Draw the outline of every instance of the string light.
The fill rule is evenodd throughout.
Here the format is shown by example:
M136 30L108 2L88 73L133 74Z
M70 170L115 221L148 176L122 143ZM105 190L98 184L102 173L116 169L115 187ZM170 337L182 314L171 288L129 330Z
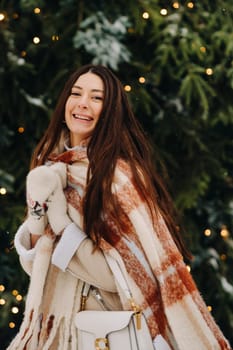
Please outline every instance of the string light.
M194 3L192 2L188 2L187 5L188 8L193 9L194 7Z
M211 68L206 68L206 71L205 69L206 74L210 76L211 75L213 75L213 69Z
M37 7L35 8L34 9L34 13L36 14L40 14L41 10L41 9Z
M4 298L0 298L0 305L2 306L6 304L6 300Z
M6 17L4 13L0 13L0 21L4 21L5 17Z
M200 49L201 52L204 53L206 52L206 48L203 46L201 46Z
M25 130L23 126L19 126L21 127L18 127L18 132L22 134L22 132L23 134Z
M126 92L130 92L132 88L131 87L130 85L126 85L125 84L124 89Z
M229 236L229 232L227 228L225 227L227 226L223 226L220 232L221 237L224 238L228 238Z
M12 290L12 292L11 292L13 296L17 296L19 294L17 290Z
M191 269L190 265L186 265L187 270L188 270L190 273Z
M0 189L0 195L6 195L7 192L6 188L2 187Z
M19 308L15 306L13 307L12 307L11 311L13 314L17 314L19 312Z
M225 261L227 258L226 254L221 254L220 259L223 261Z
M15 323L14 322L10 322L9 324L9 328L13 328L11 329L15 328Z
M160 10L160 14L164 16L166 16L168 13L167 9L164 8Z
M212 306L208 305L210 306L207 306L207 307L210 313L212 310Z
M146 80L144 77L139 77L139 79L138 79L141 84L144 84Z
M52 35L52 38L51 36L52 41L58 41L59 40L59 36L57 35Z
M178 9L180 5L179 4L178 2L175 2L172 4L173 8Z
M35 44L39 44L40 42L40 38L38 37L34 37L33 40L34 45Z
M27 55L27 52L23 50L22 52L21 50L21 56L24 57Z
M5 286L4 285L0 285L0 292L3 292L5 290Z
M23 298L22 295L19 294L15 297L17 301L22 301Z
M208 237L211 236L212 233L210 229L205 229L204 234L204 235Z
M149 19L149 13L148 12L144 12L142 15L142 18L145 19Z

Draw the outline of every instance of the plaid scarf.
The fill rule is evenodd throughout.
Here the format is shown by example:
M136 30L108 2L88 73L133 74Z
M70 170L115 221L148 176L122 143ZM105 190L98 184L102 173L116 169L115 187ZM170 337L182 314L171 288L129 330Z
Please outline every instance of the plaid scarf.
M148 208L138 194L133 184L131 172L128 165L124 161L119 160L116 168L112 187L113 193L121 207L124 217L124 227L121 232L114 222L107 222L111 234L119 236L114 247L101 238L100 247L105 253L113 256L128 274L128 282L135 301L144 312L153 338L160 333L174 350L231 350L230 346L212 317L199 293L195 284L169 232L161 215L156 213L153 226ZM69 210L73 212L77 211L78 223L80 225L82 195L85 190L88 161L85 149L78 148L63 153L58 156L50 157L53 162L61 161L67 163L67 174L68 186L65 191ZM124 309L128 309L129 305L123 293L118 285L119 293Z
M103 239L101 239L101 248L110 254L122 264L121 259L129 275L129 281L134 298L144 312L153 338L161 333L174 349L185 350L230 349L229 345L212 317L198 291L196 285L173 240L162 217L158 212L155 216L155 225L153 226L148 209L139 196L133 184L131 172L128 165L121 160L117 163L112 190L123 212L124 218L124 227L121 233L113 222L108 222L108 227L113 235L119 235L114 248ZM68 180L72 185L67 201L74 204L77 196L75 189L77 185L84 189L86 181L85 174L87 170L88 162L84 149L77 149L62 153L54 160L63 161L69 164L75 163L75 166L68 166ZM124 297L120 291L123 304L126 308Z

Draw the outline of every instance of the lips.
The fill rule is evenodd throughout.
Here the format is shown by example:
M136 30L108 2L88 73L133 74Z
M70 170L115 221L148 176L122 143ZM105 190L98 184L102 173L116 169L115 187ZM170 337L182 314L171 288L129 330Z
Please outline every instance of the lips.
M91 121L94 119L92 117L85 115L75 114L73 113L72 115L74 119L76 119L86 121Z

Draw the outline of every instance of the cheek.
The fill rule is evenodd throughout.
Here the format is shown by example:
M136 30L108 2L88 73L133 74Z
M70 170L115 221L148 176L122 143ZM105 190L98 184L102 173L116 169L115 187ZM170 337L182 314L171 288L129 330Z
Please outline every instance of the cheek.
M65 105L65 110L66 112L69 108L70 109L71 104L71 100L72 99L68 98Z
M68 99L65 105L65 119L67 119L71 110L72 106L71 100L69 99Z

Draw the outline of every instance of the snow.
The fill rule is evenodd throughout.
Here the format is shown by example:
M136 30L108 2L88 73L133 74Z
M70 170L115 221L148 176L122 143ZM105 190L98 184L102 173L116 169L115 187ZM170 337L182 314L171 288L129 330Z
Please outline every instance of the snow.
M93 64L101 64L109 66L113 69L117 69L118 65L122 62L128 62L130 58L130 53L126 46L120 41L124 38L127 33L127 29L129 26L129 22L127 16L122 16L120 17L112 23L106 18L102 12L97 12L96 14L89 17L82 22L80 26L82 30L78 30L75 36L73 41L74 47L78 49L82 47L89 53L93 56Z
M233 296L233 285L230 284L224 276L221 276L220 280L221 280L222 287L225 292Z
M23 90L21 88L21 92L27 101L31 104L37 107L39 107L45 110L47 110L47 108L42 99L42 98L37 97L33 97L31 96Z
M21 66L25 64L25 59L24 59L20 57L20 58L11 52L8 52L7 55L8 58L10 62L11 62L19 66Z

